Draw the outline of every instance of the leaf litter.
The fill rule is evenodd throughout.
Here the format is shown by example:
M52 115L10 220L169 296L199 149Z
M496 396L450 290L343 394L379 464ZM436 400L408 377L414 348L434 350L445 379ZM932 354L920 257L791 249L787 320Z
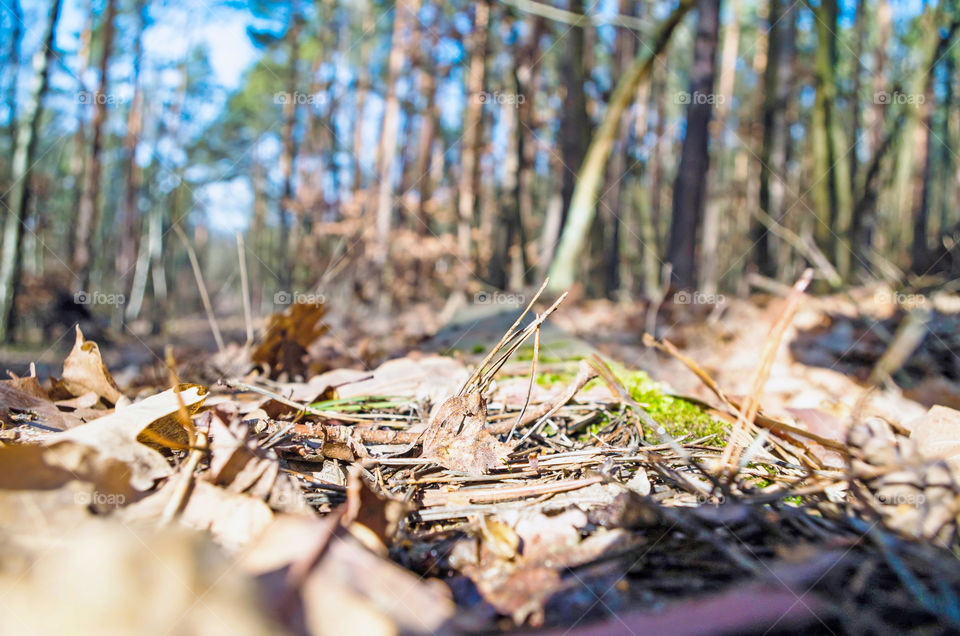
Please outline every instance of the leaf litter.
M802 291L801 281L768 336L749 396L734 396L668 340L648 337L647 344L688 367L716 399L668 397L716 424L716 431L699 436L665 425L656 390L640 394L611 363L593 354L545 391L537 385L541 326L563 300L562 296L523 324L540 293L471 373L455 358L412 353L368 371L332 367L310 352L326 330L323 305L294 305L271 318L261 339L249 348L227 348L209 363L229 377L204 386L172 380L148 397L131 401L114 381L96 346L79 332L61 377L44 389L34 375L0 382L3 427L0 451L0 535L6 558L0 581L8 611L0 614L0 631L50 633L93 627L105 632L138 631L269 633L450 633L542 628L581 633L787 631L808 628L845 632L898 630L928 633L960 629L958 544L960 413L941 405L911 423L857 415L840 436L812 411L790 418L763 409L761 390ZM503 379L506 362L531 338L534 346L527 373ZM47 607L49 598L79 600Z

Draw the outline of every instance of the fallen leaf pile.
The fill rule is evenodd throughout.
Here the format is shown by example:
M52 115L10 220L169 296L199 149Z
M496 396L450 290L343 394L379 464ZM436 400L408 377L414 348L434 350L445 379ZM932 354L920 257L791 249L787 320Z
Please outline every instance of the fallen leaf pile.
M870 417L851 426L844 441L825 433L832 424L804 413L788 426L762 410L756 421L766 427L746 447L734 474L717 473L731 412L655 392L642 404L604 361L594 355L573 364L568 374L541 390L525 375L495 386L492 379L509 354L471 374L461 360L415 352L369 369L327 369L307 351L324 329L322 308L295 305L273 318L249 361L236 367L238 374L210 387L178 381L131 402L103 364L98 347L80 333L59 377L45 389L35 375L0 381L0 540L5 560L0 572L0 633L41 633L434 634L542 629L583 634L621 632L684 634L819 629L841 632L960 629L957 517L960 413L940 406L915 423L901 424ZM718 432L669 434L665 413L679 414Z

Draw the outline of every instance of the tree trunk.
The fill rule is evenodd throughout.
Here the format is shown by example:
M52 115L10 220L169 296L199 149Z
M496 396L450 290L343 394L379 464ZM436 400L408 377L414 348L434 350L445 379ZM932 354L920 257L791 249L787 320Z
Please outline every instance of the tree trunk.
M913 216L913 233L911 249L911 268L914 273L925 274L931 265L927 237L931 196L934 155L936 137L933 133L935 104L934 84L935 80L934 67L946 53L947 47L960 26L960 22L953 20L945 35L940 39L932 57L933 61L929 68L922 68L920 72L925 75L923 83L923 94L925 98L920 106L925 137L918 163L922 162L923 167L918 179L917 193Z
M874 97L880 95L886 90L885 79L885 73L887 65L887 50L891 29L891 9L888 0L877 0L875 18L876 22L875 29L876 45L873 52L874 62L873 69L873 83L872 88ZM874 99L871 114L870 152L873 156L883 143L885 128L885 112L889 106L884 100Z
M489 5L487 0L482 0L474 4L473 30L468 38L469 63L466 70L467 100L463 121L462 149L458 193L458 242L459 272L458 281L461 290L465 288L471 274L471 237L479 179L479 148L482 137L483 93L485 82L486 47L489 16Z
M829 254L841 278L845 280L849 274L851 253L846 241L851 229L852 209L849 163L843 155L849 151L842 128L843 124L837 111L837 82L836 78L838 18L837 0L822 0L814 9L817 37L815 60L816 99L813 112L811 137L813 145L816 184L813 186L817 220L814 234L820 247Z
M16 90L18 73L20 69L20 50L23 33L23 15L20 0L11 0L10 7L12 22L8 52L5 73L8 77L6 91L7 95L8 125L7 133L10 139L14 139L16 134L17 118Z
M361 157L364 148L363 133L363 117L366 104L366 97L370 84L370 76L368 66L364 62L370 58L370 53L374 37L365 37L361 39L359 73L355 87L356 101L356 111L354 121L352 146L353 162L353 193L355 201L359 196L364 185ZM364 7L361 28L363 34L370 34L374 28L373 11L368 7Z
M146 8L142 0L137 0L134 7L136 23L136 32L134 38L133 80L134 92L128 114L126 135L123 144L125 159L125 186L121 227L120 248L116 263L117 286L121 293L130 294L130 277L133 272L137 257L138 219L138 202L140 183L140 173L136 158L138 144L142 128L143 107L143 98L140 80L142 49L142 36L145 19L144 13Z
M636 96L637 87L649 78L657 58L664 50L674 30L684 16L695 4L695 0L681 0L678 6L659 27L649 49L643 46L639 54L619 80L605 112L604 117L591 142L581 168L567 218L556 253L550 268L550 290L564 291L574 284L579 259L596 211L597 194L603 179L604 170L618 132L622 115Z
M721 154L724 148L724 137L734 90L736 64L739 50L741 7L741 0L729 0L730 21L724 31L716 106L716 115L711 126L715 149L713 177L708 184L708 191L706 196L701 249L703 257L700 273L701 286L705 294L715 294L719 280L718 254L721 208L730 209L729 196L724 196L722 189L729 183L726 177L728 163L727 158ZM756 46L757 50L761 49L763 35L758 33Z
M762 127L762 139L759 161L759 196L758 201L760 210L779 222L784 211L784 196L786 173L786 156L787 138L786 109L793 83L790 51L793 47L795 32L795 11L787 0L770 0L767 61L763 79L764 85L761 119ZM760 273L765 276L777 277L777 266L771 250L770 235L766 227L758 220L754 220L751 232L755 262Z
M15 335L16 318L15 305L21 265L20 248L28 214L32 171L37 145L39 126L43 111L43 103L48 87L52 60L55 54L55 33L61 7L61 0L53 0L42 41L43 45L33 58L33 85L31 93L20 117L11 168L12 178L3 230L3 248L0 257L0 340L11 341Z
M503 168L504 174L500 190L500 202L496 216L496 231L493 231L490 238L493 245L492 253L488 265L488 283L498 289L507 289L510 258L514 241L522 229L519 208L519 180L520 156L523 152L523 137L519 121L518 104L513 100L504 99L500 105L500 121L507 131L507 143ZM519 93L519 82L515 65L512 73L514 97Z
M410 212L411 227L421 235L426 236L431 233L430 207L433 183L430 172L437 117L435 76L438 70L430 53L436 49L439 37L435 29L423 23L419 28L429 33L429 45L421 48L415 45L411 47L410 54L416 61L420 96L423 102L423 108L420 114L413 161L405 167L402 184L404 196L415 189L418 193L416 208ZM422 40L425 34L418 34L417 39Z
M604 192L600 202L599 223L601 254L598 265L604 295L610 299L615 299L621 287L621 244L622 228L627 226L625 215L629 214L625 201L624 191L628 184L627 175L628 148L631 140L631 132L635 123L629 110L622 114L618 136L620 142L612 154L609 162ZM617 78L627 69L635 55L635 34L627 29L619 29L616 36L611 64L612 71ZM639 85L634 101L638 108L644 109L646 83ZM621 0L618 12L625 15L629 9L627 0Z
M282 114L281 151L279 163L282 187L282 197L279 208L280 216L281 239L278 243L279 280L282 288L289 291L293 283L295 263L290 257L297 254L297 238L300 233L298 215L295 210L293 177L297 151L295 131L297 115L297 101L299 85L299 46L301 24L297 9L297 1L291 4L291 21L285 36L288 54L286 74L286 83L287 97L283 104Z
M83 290L88 286L91 267L91 244L99 219L99 200L101 173L101 154L103 142L103 131L109 99L107 94L109 65L114 31L114 20L116 12L116 0L107 0L102 35L103 50L99 70L99 87L94 96L94 117L91 125L92 139L84 186L76 222L76 233L73 258L73 268L77 278L77 290Z
M419 0L398 0L395 5L392 37L388 65L384 113L381 130L380 147L378 154L380 159L377 169L378 181L378 193L375 219L376 239L373 257L374 263L380 268L381 286L385 286L389 275L385 270L387 269L390 233L394 208L394 176L397 156L400 110L399 100L397 94L397 84L407 58L405 51L408 26L411 16L415 16L419 6Z
M569 213L578 175L583 167L585 157L591 136L591 123L587 111L587 102L584 87L586 76L585 48L584 47L586 26L581 24L572 28L565 25L560 25L565 33L559 40L563 46L560 69L561 77L560 81L564 91L560 122L560 149L562 161L561 184L562 209L561 226L565 225ZM584 13L584 0L569 0L569 10L578 15ZM545 260L550 261L553 255L548 255Z
M709 165L708 143L710 118L712 114L712 100L707 98L713 94L719 24L720 0L700 0L698 7L697 31L695 40L693 65L690 72L689 102L687 107L686 128L673 194L673 208L666 260L672 264L673 281L679 288L691 288L697 284L697 257L696 250L703 221L705 187Z

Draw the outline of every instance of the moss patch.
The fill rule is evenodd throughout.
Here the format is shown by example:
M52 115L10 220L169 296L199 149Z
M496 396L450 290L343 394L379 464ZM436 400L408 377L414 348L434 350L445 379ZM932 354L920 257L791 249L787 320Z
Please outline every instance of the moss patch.
M663 385L653 380L644 371L633 371L620 367L614 367L614 372L634 400L643 405L648 414L662 426L671 437L688 436L688 440L701 438L710 435L717 435L711 443L725 445L726 436L723 424L706 413L696 405L665 393ZM656 432L650 431L655 440Z

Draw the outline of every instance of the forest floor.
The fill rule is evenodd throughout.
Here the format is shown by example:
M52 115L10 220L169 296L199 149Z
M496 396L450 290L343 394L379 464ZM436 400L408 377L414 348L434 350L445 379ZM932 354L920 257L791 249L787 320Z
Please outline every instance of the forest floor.
M317 305L295 305L265 321L247 348L243 321L219 320L227 346L218 352L204 317L177 320L163 336L147 336L135 325L100 348L80 337L72 349L56 344L0 351L0 362L21 376L1 382L0 533L7 565L0 569L0 629L5 632L106 631L331 633L335 630L416 633L474 632L535 627L583 633L791 633L803 629L840 633L895 630L935 633L960 629L958 544L960 420L953 339L952 298L931 296L908 307L891 290L865 289L831 297L761 296L714 306L573 301L514 324L523 307L473 305L443 321L427 305L361 320ZM910 320L921 320L929 335L910 341ZM24 373L33 359L39 362L37 378Z

